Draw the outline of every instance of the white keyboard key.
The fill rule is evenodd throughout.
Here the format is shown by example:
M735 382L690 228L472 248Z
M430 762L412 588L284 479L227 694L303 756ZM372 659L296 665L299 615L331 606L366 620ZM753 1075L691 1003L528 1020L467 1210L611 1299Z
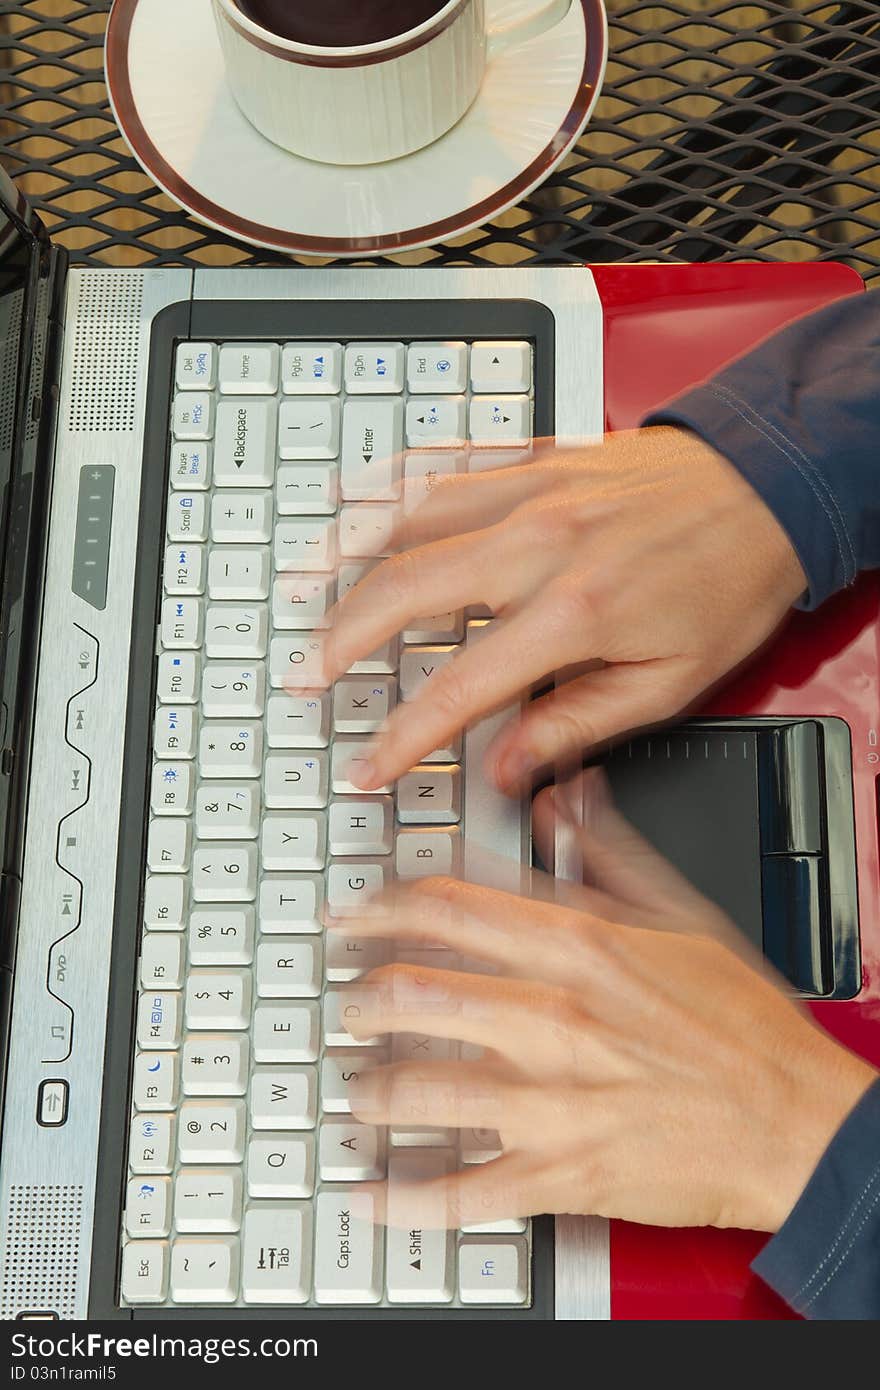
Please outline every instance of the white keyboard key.
M528 1222L526 1218L499 1218L499 1219L476 1225L469 1225L461 1228L463 1234L483 1235L506 1234L527 1234Z
M301 1130L314 1128L317 1117L317 1073L314 1067L303 1066L283 1069L257 1068L251 1080L249 1113L252 1126L257 1130Z
M469 414L469 431L471 442L476 445L513 444L525 446L532 438L532 403L528 396L472 397Z
M170 1249L167 1243L158 1241L138 1241L125 1245L122 1256L121 1285L122 1298L129 1304L138 1305L161 1304L167 1298Z
M262 823L261 854L263 868L269 871L291 872L305 872L322 869L325 863L327 839L326 817L323 812L273 812L266 813Z
M327 753L304 752L274 753L267 756L264 771L264 795L266 807L276 809L321 809L327 805L329 793L329 764Z
M174 1166L175 1136L176 1117L165 1113L137 1114L132 1118L129 1147L129 1167L134 1174L152 1173L169 1174Z
M250 1042L247 1034L228 1033L215 1035L190 1035L183 1044L181 1070L184 1094L188 1096L242 1096L246 1093L249 1067Z
M290 395L338 394L341 390L342 376L343 348L338 342L325 343L293 343L285 345L282 352L281 382L283 394Z
M236 783L225 784L212 781L201 785L196 796L195 813L195 828L198 839L225 840L256 839L259 833L260 821L259 787L254 783L241 781Z
M373 733L381 727L396 704L397 692L397 683L394 677L377 677L357 676L344 677L336 682L333 692L334 716L334 728L337 733L350 734L362 734Z
M191 762L161 762L154 764L151 775L151 809L156 816L172 815L189 815L192 811L194 782L193 767Z
M185 1233L214 1233L235 1232L240 1228L242 1215L242 1174L240 1168L217 1168L206 1170L184 1168L178 1172L174 1187L174 1214L177 1231Z
M300 462L296 464L282 464L276 470L276 508L279 516L332 515L336 509L339 491L339 472L336 464Z
M213 430L214 402L212 395L201 391L191 391L176 395L172 411L172 428L175 439L190 440L207 440L211 438Z
M403 631L402 639L405 644L459 644L464 638L464 619L461 611L445 613L431 617L418 618L413 626Z
M204 970L192 972L188 977L185 994L186 1025L188 1030L240 1030L246 1028L250 1021L252 990L252 976L249 970Z
M163 647L173 650L193 650L201 647L202 643L204 616L203 604L196 598L184 597L164 600L161 609L161 640Z
M208 512L207 499L202 491L174 491L167 502L167 536L170 541L199 542L207 539L208 525Z
M491 1240L466 1238L461 1241L459 1249L459 1296L463 1304L523 1304L528 1297L528 1254L525 1240L513 1238Z
M259 1133L252 1138L248 1146L248 1194L256 1198L303 1198L313 1196L315 1181L315 1144L312 1134L294 1134L287 1132Z
M239 1164L243 1161L246 1124L245 1104L241 1101L188 1101L181 1108L179 1119L179 1156L182 1164Z
M227 903L250 902L256 897L258 853L256 844L217 843L198 847L193 856L193 897L196 902Z
M163 571L163 581L165 592L170 595L198 595L204 592L205 584L205 553L203 545L178 543L166 547Z
M164 652L160 655L158 664L157 697L161 703L193 704L198 701L200 686L200 658L196 653L189 651Z
M348 1030L348 1023L356 1020L361 1017L362 1009L349 988L342 986L328 988L325 994L323 1011L325 1042L327 1047L334 1048L370 1048L382 1045L383 1039L379 1036L356 1040Z
M255 927L255 914L253 906L200 908L191 912L189 924L189 961L192 966L229 965L249 965L253 959Z
M528 393L532 387L532 352L530 343L507 341L474 343L471 352L471 385L474 393Z
M381 562L373 559L365 560L350 561L339 566L337 581L338 597L340 601Z
M341 409L339 400L332 396L311 398L298 398L281 402L278 421L278 450L282 460L334 459L339 455Z
M277 344L271 343L228 344L221 347L219 355L219 388L222 394L262 395L274 395L278 388L280 350Z
M389 949L387 942L370 938L347 937L335 929L327 934L325 950L325 970L327 981L338 982L351 981L386 963Z
M171 487L179 491L206 490L210 485L212 470L212 446L205 442L174 442L171 447L169 471Z
M409 513L424 503L433 491L440 478L468 472L468 455L463 452L447 452L433 450L407 453L404 463L404 480L403 491L405 510Z
M342 499L346 501L393 501L399 497L401 489L404 410L401 398L381 398L367 399L349 398L344 409L340 479Z
M191 827L189 822L184 819L162 817L151 821L148 836L147 864L152 873L179 873L188 870L191 844Z
M468 384L468 348L465 342L418 342L409 347L407 357L407 381L409 391L413 393L439 393L456 394L466 392Z
M160 705L156 712L154 728L154 751L157 758L170 759L188 759L193 757L195 752L195 712L192 706L176 706L170 704Z
M405 828L397 834L395 864L398 877L409 880L429 876L457 876L460 870L461 854L461 838L457 826L440 829Z
M128 1236L134 1238L162 1237L169 1235L171 1224L171 1186L169 1178L152 1176L133 1178L127 1185L126 1198L126 1229Z
M400 654L400 698L405 701L413 700L422 690L426 683L444 667L454 660L459 649L453 646L406 647Z
M458 766L419 766L403 776L397 784L397 813L399 821L405 825L426 825L453 824L461 821L461 774Z
M242 1244L242 1297L246 1303L290 1305L308 1302L311 1287L312 1211L309 1204L276 1203L256 1204L249 1207L244 1220Z
M383 891L389 872L388 864L382 862L350 861L346 863L330 864L328 876L327 900L328 912L334 917L356 916L369 912L370 901Z
M216 421L213 466L214 486L224 488L269 488L274 481L277 422L277 408L274 401L258 400L225 400L218 404Z
M183 981L184 969L184 942L181 934L164 932L150 932L145 934L142 945L140 978L144 989L179 989Z
M238 722L206 721L201 725L199 747L199 764L201 775L206 778L253 778L259 776L262 763L263 730L261 722L243 721Z
M216 381L216 346L211 343L182 343L177 347L175 378L178 390L212 390Z
M343 736L335 738L331 754L331 787L334 795L364 795L363 790L349 780L349 772L357 769L357 765L368 758L370 751L370 740ZM375 789L381 793L389 794L392 788L388 785Z
M270 685L277 690L283 687L289 690L312 690L321 683L323 668L324 634L318 631L292 633L272 639L269 656Z
M179 1046L181 1032L182 1010L182 996L176 992L160 992L148 991L140 995L138 1004L137 1040L140 1047L153 1050L173 1050Z
M178 931L183 929L186 919L186 914L189 898L188 883L185 878L161 875L147 877L144 899L144 924L149 930L166 931Z
M405 1229L389 1226L387 1230L387 1282L388 1300L392 1303L449 1303L454 1295L454 1234L450 1230ZM389 1160L389 1189L393 1208L393 1194L395 1187L422 1183L447 1176L456 1166L454 1152L448 1148L393 1150Z
M416 398L408 402L406 412L406 443L409 448L426 448L434 446L450 449L462 448L467 437L467 403L464 395L432 398Z
M402 343L359 343L349 345L345 350L344 369L346 390L352 394L392 394L401 392L404 387L406 351Z
M299 575L285 573L274 580L272 606L273 626L277 629L304 629L325 628L329 626L329 613L335 602L335 584L330 576L319 574Z
M210 553L208 567L208 592L211 599L260 601L268 598L271 574L271 555L268 547L247 548L243 546L214 548Z
M172 1250L171 1267L171 1296L173 1301L184 1305L195 1304L232 1303L237 1298L239 1279L239 1242L235 1236L198 1240L190 1238L177 1240Z
M260 718L264 713L266 678L265 665L261 662L248 661L240 664L209 663L204 670L201 689L202 712L206 718L213 719Z
M362 797L345 797L331 804L329 815L329 838L330 854L335 856L385 855L391 853L393 828L393 810L391 797Z
M177 1055L172 1052L159 1052L139 1051L135 1058L133 1095L135 1106L140 1110L167 1111L176 1109L179 1093L179 1065Z
M453 1060L455 1056L456 1046L451 1040L424 1034L408 1033L396 1033L392 1040L392 1058L393 1062L428 1062L437 1061L442 1062Z
M391 638L373 652L357 661L349 669L348 674L390 675L396 671L398 662L398 643L397 638Z
M338 1305L378 1303L382 1296L382 1231L374 1219L374 1200L370 1193L351 1188L324 1188L318 1195L316 1206L315 1265L315 1299L320 1304Z
M466 1164L484 1163L500 1157L503 1151L499 1134L494 1130L482 1128L468 1128L461 1131L460 1150L462 1162Z
M386 1169L386 1147L384 1130L343 1116L335 1116L324 1120L321 1126L319 1140L319 1169L322 1182L370 1181L384 1178Z
M318 1005L312 1002L292 1003L279 1003L259 1002L254 1010L253 1029L254 1056L257 1063L311 1063L317 1060L320 1042L320 1025Z
M217 543L239 543L253 545L268 543L272 538L273 507L271 494L267 492L228 490L214 494L211 503L211 537Z
M335 1049L326 1053L322 1061L321 1082L322 1109L327 1113L351 1114L350 1088L363 1073L387 1062L387 1055L377 1050Z
M285 694L271 697L267 704L266 726L267 741L270 748L289 748L303 750L326 748L330 740L330 708L329 697L324 695L302 696Z
M288 876L266 874L261 881L259 900L259 925L262 932L271 934L316 933L321 931L324 901L324 880L322 874L303 874Z
M397 512L393 503L364 503L348 504L341 508L339 522L339 552L342 557L349 558L381 557L390 554L391 538L397 518Z
M317 937L293 938L274 935L260 943L257 949L256 975L257 991L260 998L316 998L320 996L322 983L322 965L320 941Z
M282 520L275 526L274 541L274 563L277 571L325 572L334 570L337 556L336 527L335 518L313 518L305 520Z
M243 607L230 604L210 604L207 609L205 625L205 650L208 658L257 660L266 656L269 624L268 607L264 604L251 604Z

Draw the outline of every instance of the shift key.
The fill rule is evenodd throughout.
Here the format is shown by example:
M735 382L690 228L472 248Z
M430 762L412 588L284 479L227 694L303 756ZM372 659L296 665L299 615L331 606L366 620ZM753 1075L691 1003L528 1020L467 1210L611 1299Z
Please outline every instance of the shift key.
M390 1225L387 1230L387 1282L389 1303L449 1303L453 1296L453 1233L447 1229L400 1228ZM392 1151L389 1166L389 1206L392 1215L395 1186L416 1184L447 1176L455 1166L453 1151L446 1149L404 1149Z
M319 1304L370 1304L379 1302L382 1294L381 1228L374 1224L374 1200L370 1193L342 1186L323 1188L317 1199L315 1257L315 1298Z

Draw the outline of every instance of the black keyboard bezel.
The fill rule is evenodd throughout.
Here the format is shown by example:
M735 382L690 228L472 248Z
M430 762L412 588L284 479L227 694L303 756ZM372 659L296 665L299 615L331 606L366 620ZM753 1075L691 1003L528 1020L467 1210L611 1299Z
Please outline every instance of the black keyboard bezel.
M552 1320L554 1316L554 1224L551 1216L534 1219L532 1241L532 1304L527 1307L459 1307L293 1306L122 1307L117 1302L120 1274L120 1227L127 1173L127 1143L137 988L136 976L142 907L157 662L154 642L160 609L169 460L168 435L176 343L180 341L384 341L430 339L529 339L535 344L535 434L553 435L555 388L555 321L548 307L529 300L363 301L191 301L169 306L154 319L151 338L126 727L111 968L88 1316L95 1319L167 1321L263 1321L494 1319Z

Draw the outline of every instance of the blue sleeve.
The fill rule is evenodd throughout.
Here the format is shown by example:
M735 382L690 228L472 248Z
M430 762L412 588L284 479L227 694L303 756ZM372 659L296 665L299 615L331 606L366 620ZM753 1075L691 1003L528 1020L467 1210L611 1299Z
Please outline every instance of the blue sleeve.
M785 1224L754 1261L751 1268L793 1308L808 1319L880 1320L880 1079L872 1085L838 1131Z
M678 424L693 430L734 464L767 503L790 538L807 577L808 588L801 605L812 609L852 582L862 570L880 567L880 294L865 293L841 300L790 325L721 373L648 417L645 424Z

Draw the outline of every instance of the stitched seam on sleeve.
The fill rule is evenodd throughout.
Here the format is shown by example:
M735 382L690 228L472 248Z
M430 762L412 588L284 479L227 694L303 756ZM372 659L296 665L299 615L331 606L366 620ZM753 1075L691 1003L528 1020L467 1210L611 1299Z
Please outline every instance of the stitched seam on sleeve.
M858 1238L872 1213L880 1201L880 1190L874 1196L870 1205L865 1212L859 1224L837 1262L824 1281L803 1306L804 1311L811 1306L834 1279L851 1253Z
M709 382L710 389L736 411L745 422L750 424L787 457L815 493L833 528L838 545L838 551L846 583L852 583L856 577L857 567L854 548L843 513L836 496L826 478L798 445L778 427L735 394L729 387ZM822 496L823 492L837 516L837 523ZM849 566L843 548L842 537L849 553ZM803 466L799 465L794 455L799 456ZM766 428L761 429L756 420Z
M824 1268L834 1256L835 1252L847 1234L860 1209L880 1175L880 1163L879 1161L868 1178L857 1199L851 1208L847 1217L830 1247L810 1277L795 1293L792 1298L792 1302L804 1295L819 1276Z

